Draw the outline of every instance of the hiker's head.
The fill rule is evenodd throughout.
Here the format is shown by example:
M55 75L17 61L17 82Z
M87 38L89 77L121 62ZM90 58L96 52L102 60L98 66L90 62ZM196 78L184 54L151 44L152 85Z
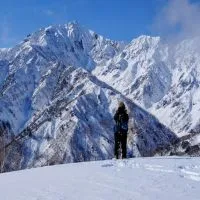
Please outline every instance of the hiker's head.
M125 110L125 104L123 102L119 102L118 109L121 110Z

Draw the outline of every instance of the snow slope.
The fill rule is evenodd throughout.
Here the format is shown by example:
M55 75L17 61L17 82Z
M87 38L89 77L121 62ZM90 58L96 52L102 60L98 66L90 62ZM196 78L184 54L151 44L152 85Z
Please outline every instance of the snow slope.
M199 158L181 157L156 157L152 158L141 158L125 160L110 160L93 162L77 163L48 167L39 168L9 173L0 174L0 195L2 200L45 200L80 200L78 199L87 200L140 200L167 200L171 199L178 200L200 200L200 162Z

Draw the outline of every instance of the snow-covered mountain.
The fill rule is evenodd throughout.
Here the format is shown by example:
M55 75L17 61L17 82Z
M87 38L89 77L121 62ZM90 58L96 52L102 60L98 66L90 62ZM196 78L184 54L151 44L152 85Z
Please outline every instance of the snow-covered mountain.
M168 45L162 41L160 37L140 36L139 38L135 39L128 44L121 53L110 60L109 65L101 66L102 65L96 67L93 72L97 77L111 85L115 88L153 114L163 123L175 132L180 135L194 131L199 132L200 116L199 118L200 108L200 90L199 86L200 80L200 52L197 44L200 42L200 38L195 38L192 40L186 40L174 46Z
M118 101L122 100L126 103L130 116L128 146L129 156L152 156L161 149L169 148L179 141L173 131L177 133L189 131L199 124L196 114L198 110L198 103L188 105L188 101L198 102L198 86L189 81L188 85L183 83L191 73L195 76L196 83L198 79L198 73L190 72L191 68L196 69L198 61L195 56L195 64L182 75L182 66L174 63L183 63L187 62L180 56L185 52L184 48L187 42L177 46L173 53L166 44L162 43L159 37L154 38L142 36L128 44L107 39L75 23L70 23L66 25L50 26L28 35L20 44L13 48L0 50L0 115L1 145L11 143L6 150L4 158L4 171L13 170L62 163L88 160L105 159L113 157L113 115L117 107ZM145 109L156 115L163 124L168 125L170 129L163 125ZM187 102L187 94L190 94L190 98ZM183 127L187 121L188 128ZM161 116L167 111L165 118ZM143 109L133 102L138 103ZM190 110L185 107L190 106Z
M42 88L45 82L40 81L45 79L52 70L56 70L58 69L54 67L59 63L66 66L80 67L89 71L91 71L99 61L99 57L102 57L101 62L106 62L107 59L112 57L123 48L123 44L119 42L120 43L105 39L91 31L87 30L76 23L69 23L68 25L58 26L52 26L42 29L37 32L27 36L24 41L12 49L9 49L9 53L7 53L5 57L6 50L3 51L0 58L1 62L0 64L2 72L0 78L1 97L3 96L4 103L1 107L6 110L6 111L1 112L1 119L6 121L8 118L14 132L18 132L25 127L23 126L29 118L27 115L31 114L26 112L31 112L31 109L24 107L30 106L30 102L26 102L18 101L18 105L13 105L16 95L20 94L24 95L23 98L31 99L35 97L35 90L37 87ZM12 109L19 109L13 112L18 114L17 119L8 110L12 105ZM54 82L48 86L53 88L56 83ZM49 101L48 96L47 99L41 99L41 101ZM41 102L39 102L39 107L41 106ZM60 75L58 70L57 74ZM107 52L109 48L109 54ZM51 81L57 81L56 79Z

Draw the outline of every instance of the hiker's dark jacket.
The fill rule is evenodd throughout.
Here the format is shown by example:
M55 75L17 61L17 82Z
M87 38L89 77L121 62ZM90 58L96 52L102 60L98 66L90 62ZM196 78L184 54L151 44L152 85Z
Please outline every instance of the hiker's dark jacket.
M128 131L128 125L129 117L127 113L126 109L120 108L119 107L114 116L114 119L116 123L115 128L115 132L121 132L119 131L126 132Z

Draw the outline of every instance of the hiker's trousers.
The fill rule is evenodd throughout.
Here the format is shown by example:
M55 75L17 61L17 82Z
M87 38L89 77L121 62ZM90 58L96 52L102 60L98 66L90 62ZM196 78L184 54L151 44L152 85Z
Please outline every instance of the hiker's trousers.
M127 132L123 132L125 131L121 132L116 132L114 136L115 138L115 143L114 152L115 156L118 160L119 157L119 153L120 147L121 145L122 154L122 158L126 158L127 150Z

